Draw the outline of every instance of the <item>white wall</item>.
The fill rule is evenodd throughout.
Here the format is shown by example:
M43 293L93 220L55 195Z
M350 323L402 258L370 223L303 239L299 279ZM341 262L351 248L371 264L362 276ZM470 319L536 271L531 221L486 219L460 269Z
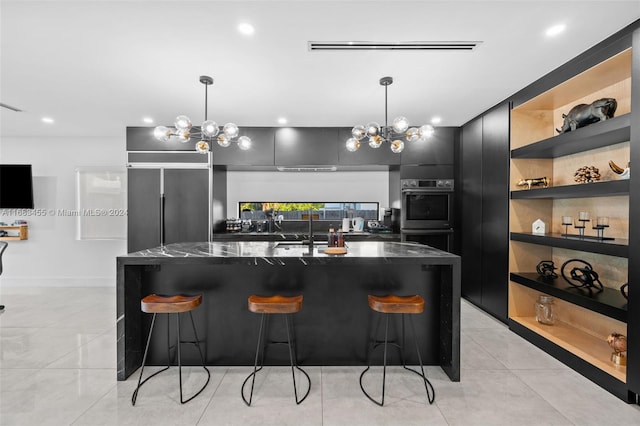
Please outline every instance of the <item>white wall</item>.
M242 201L278 201L283 202L290 201L313 202L378 202L380 207L387 207L389 202L389 175L388 171L328 172L278 172L228 171L227 176L227 218L239 217L238 203Z
M0 142L0 163L15 163L32 164L34 181L34 202L36 211L46 210L44 216L9 216L10 210L0 210L0 221L8 223L19 217L29 222L29 239L24 241L10 241L3 257L4 270L0 278L3 286L25 285L44 286L115 286L116 256L126 254L126 240L116 240L76 241L76 217L57 215L58 209L76 210L75 189L75 168L83 166L124 166L126 162L124 129L122 136L113 138L3 138Z

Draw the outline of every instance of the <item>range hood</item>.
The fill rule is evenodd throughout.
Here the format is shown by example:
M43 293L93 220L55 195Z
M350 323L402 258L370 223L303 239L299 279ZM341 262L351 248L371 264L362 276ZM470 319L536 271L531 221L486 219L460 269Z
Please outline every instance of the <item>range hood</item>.
M337 170L337 166L277 166L277 170L281 172L334 172Z

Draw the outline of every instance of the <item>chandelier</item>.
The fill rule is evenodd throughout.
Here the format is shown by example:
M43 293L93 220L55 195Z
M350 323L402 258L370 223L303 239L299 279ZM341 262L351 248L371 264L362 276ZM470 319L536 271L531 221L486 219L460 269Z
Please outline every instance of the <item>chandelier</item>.
M230 146L231 142L237 138L238 147L242 150L248 150L251 145L251 139L247 136L239 136L239 129L237 125L233 123L228 123L223 126L221 133L217 122L207 119L208 90L208 86L213 84L213 78L209 76L200 76L199 81L205 85L205 108L204 121L199 128L192 128L192 123L189 117L182 115L177 116L174 123L175 128L170 128L163 126L157 126L154 130L154 137L160 141L164 142L169 141L172 137L176 137L183 143L187 143L193 138L198 140L195 146L196 151L200 153L205 154L210 151L210 145L214 139L222 147L226 147Z
M424 141L429 138L434 134L434 127L428 124L417 127L409 127L409 123L406 117L400 116L394 119L391 126L388 126L387 95L387 87L393 83L393 77L382 77L379 82L385 89L385 122L384 126L380 126L377 122L370 122L365 126L359 125L352 128L352 137L346 141L346 147L348 151L353 152L357 151L360 147L360 141L367 136L370 148L379 148L384 141L390 144L390 148L393 153L401 153L404 149L404 141L400 138L404 138L409 142Z

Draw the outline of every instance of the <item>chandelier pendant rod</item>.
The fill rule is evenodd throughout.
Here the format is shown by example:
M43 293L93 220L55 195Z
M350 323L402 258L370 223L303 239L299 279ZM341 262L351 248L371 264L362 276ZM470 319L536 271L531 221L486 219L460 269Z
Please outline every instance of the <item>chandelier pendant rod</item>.
M385 124L384 128L383 135L384 140L389 141L389 137L388 118L388 101L387 99L388 85L384 85L385 91Z

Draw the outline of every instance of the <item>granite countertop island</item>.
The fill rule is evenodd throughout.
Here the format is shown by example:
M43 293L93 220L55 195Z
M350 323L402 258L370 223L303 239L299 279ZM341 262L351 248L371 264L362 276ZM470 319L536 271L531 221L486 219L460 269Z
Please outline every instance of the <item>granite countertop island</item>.
M367 303L367 294L420 294L425 300L425 312L416 317L416 332L425 364L440 365L452 381L459 381L460 319L460 260L458 256L420 244L376 241L348 241L345 255L324 254L325 245L315 243L312 250L301 242L281 241L216 241L211 242L179 243L137 251L117 258L118 380L124 380L140 366L151 316L140 312L140 299L150 293L175 294L203 294L203 303L193 313L199 336L204 343L207 365L253 365L254 344L258 332L259 316L247 311L247 297L252 294L267 295L276 294L287 295L302 294L304 298L303 309L294 316L299 363L303 365L365 365L366 349L374 316ZM161 365L166 362L166 339L152 339L147 365ZM274 349L272 363L288 365L288 355ZM183 351L183 364L198 364L197 352ZM415 355L406 350L407 364L417 364ZM277 336L279 321L273 321L274 332ZM407 347L412 348L413 343L408 340ZM400 363L397 356L391 363Z

